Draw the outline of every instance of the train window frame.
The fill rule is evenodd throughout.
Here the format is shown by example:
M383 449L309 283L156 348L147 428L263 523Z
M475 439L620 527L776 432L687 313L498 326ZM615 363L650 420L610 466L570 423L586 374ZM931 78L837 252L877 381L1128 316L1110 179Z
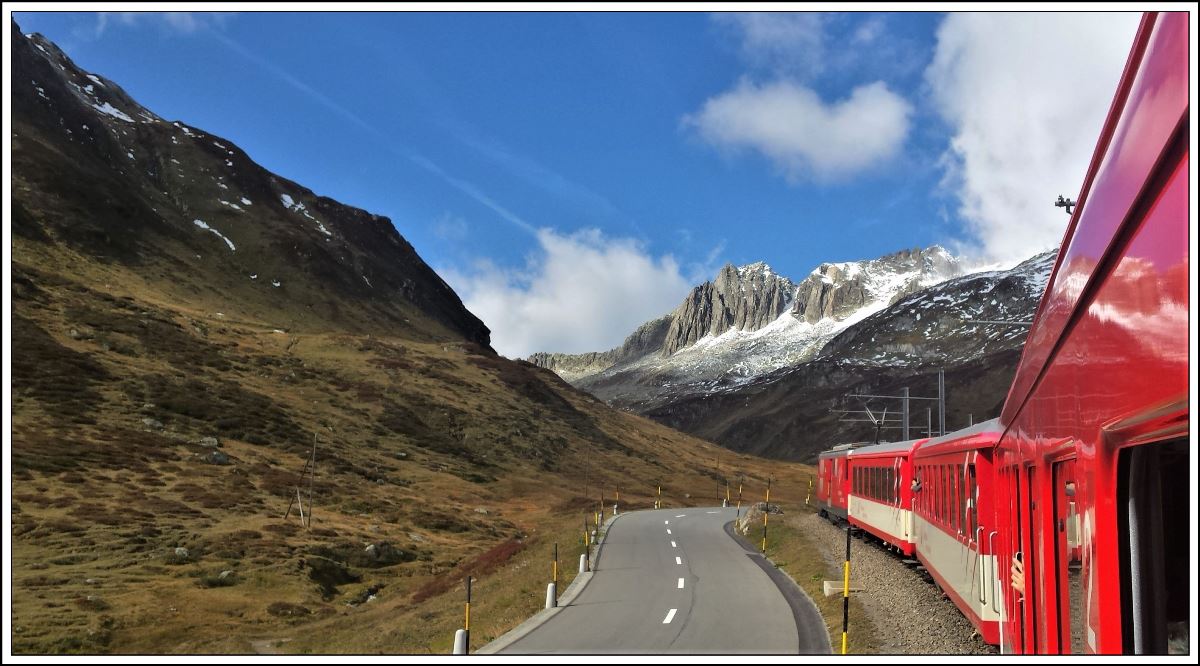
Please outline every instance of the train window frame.
M940 516L942 525L949 531L949 523L948 519L949 513L949 502L950 498L949 491L949 466L945 464L940 465L941 471L941 490L940 494L941 498L941 507Z
M895 505L895 493L894 472L893 468L889 467L885 469L885 502L890 505Z
M949 518L951 530L957 533L960 538L962 535L962 527L958 520L959 512L959 481L958 464L954 463L949 466L950 478L949 482L950 504L950 513Z
M975 463L967 463L966 467L968 479L968 505L966 509L968 519L969 535L972 540L976 539L976 534L980 525L978 513L979 494L976 468Z

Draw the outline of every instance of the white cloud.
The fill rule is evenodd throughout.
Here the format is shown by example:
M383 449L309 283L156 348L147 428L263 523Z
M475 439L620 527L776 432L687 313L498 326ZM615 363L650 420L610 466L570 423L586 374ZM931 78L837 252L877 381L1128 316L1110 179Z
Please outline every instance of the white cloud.
M233 12L97 12L95 31L96 38L102 36L112 21L125 26L132 26L144 20L156 22L170 31L180 33L192 33L202 28L222 25L226 19L234 14Z
M565 235L550 229L539 229L536 236L540 247L522 270L504 270L485 260L466 272L454 270L438 270L461 296L466 306L492 329L492 344L499 353L518 359L537 351L582 352L605 350L616 346L641 323L672 311L692 287L681 275L677 262L669 255L653 258L639 242L626 238L607 238L596 228Z
M855 30L851 39L852 43L859 46L868 45L876 41L885 31L884 17L880 16L871 16L861 22Z
M953 136L946 162L948 186L954 187L975 248L989 258L1002 261L1021 259L1060 242L1068 221L1066 213L1052 205L1059 194L1076 199L1133 40L1140 14L1112 13L1087 14L966 13L948 16L938 30L936 55L925 74L939 112L951 124Z
M841 179L875 166L897 154L908 132L911 105L880 81L855 88L846 99L827 104L811 89L793 82L783 81L760 85L744 80L733 89L706 101L698 112L684 117L683 124L693 128L711 145L729 149L752 148L769 158L794 182L809 174L820 180Z
M729 29L739 36L742 57L750 66L770 70L776 74L796 76L807 78L818 74L823 67L824 50L823 16L818 13L793 12L781 13L759 12L714 13L713 19L717 24Z
M436 236L446 241L453 242L459 242L465 240L469 233L469 227L466 221L462 217L446 212L441 215L435 222L433 231Z

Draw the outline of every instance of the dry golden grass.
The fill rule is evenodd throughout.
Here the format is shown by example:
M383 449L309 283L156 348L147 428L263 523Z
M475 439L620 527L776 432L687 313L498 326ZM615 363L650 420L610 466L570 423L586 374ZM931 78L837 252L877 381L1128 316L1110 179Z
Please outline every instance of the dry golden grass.
M776 477L771 499L803 501L805 467L740 456L636 416L613 411L543 370L497 357L468 344L278 328L225 304L175 304L154 284L115 264L96 264L63 250L19 240L14 245L12 480L13 652L20 653L446 653L462 615L461 580L476 574L472 640L476 647L519 623L542 606L552 544L559 542L564 588L574 574L583 517L620 491L622 507L651 506L658 483L669 507L712 503L721 477L746 474L746 499L760 496L768 473ZM315 439L318 445L312 530L304 529L295 514L282 518ZM229 464L209 464L213 451L199 442L217 436ZM73 266L69 279L44 267ZM365 553L371 543L382 558Z
M796 516L816 511L812 506L806 506L802 497L800 502L781 502L784 516L769 517L766 554L778 567L788 573L814 602L826 622L833 652L838 655L841 650L843 615L843 598L840 594L826 598L823 588L823 580L843 580L843 570L839 564L831 564L822 553L820 546L797 527ZM849 608L849 630L847 636L847 650L849 654L879 654L879 648L871 620L862 605L852 595Z

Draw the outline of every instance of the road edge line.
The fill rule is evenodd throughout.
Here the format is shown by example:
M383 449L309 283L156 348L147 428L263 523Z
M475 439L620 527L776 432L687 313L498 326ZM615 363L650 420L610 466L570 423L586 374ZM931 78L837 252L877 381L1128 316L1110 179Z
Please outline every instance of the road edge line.
M779 590L791 609L799 640L798 650L799 654L832 654L832 647L824 617L816 605L808 595L791 576L738 535L735 527L736 521L731 521L724 526L725 533L747 551L747 556L759 566ZM819 621L819 632L801 623L801 615L806 610ZM815 638L818 646L824 646L825 651L805 652L805 642L812 644Z

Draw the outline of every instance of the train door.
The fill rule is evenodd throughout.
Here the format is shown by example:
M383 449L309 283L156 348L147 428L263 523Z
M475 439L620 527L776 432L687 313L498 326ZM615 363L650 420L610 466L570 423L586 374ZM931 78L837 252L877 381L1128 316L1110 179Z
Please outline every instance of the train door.
M1035 472L1032 467L1024 468L1020 464L1004 467L1002 474L1002 480L1008 492L1008 517L1012 541L1006 545L1010 561L999 566L1002 571L1010 568L1013 560L1019 560L1022 564L1024 573L1022 582L1023 592L1011 585L1001 585L1007 591L1004 596L1005 616L1013 618L1008 627L1012 633L1003 641L1013 653L1034 653L1037 647L1036 607L1038 568L1033 546L1032 525L1036 524L1036 515L1032 498L1032 483Z
M997 565L1000 594L999 599L1002 608L1001 633L1001 654L1022 654L1024 629L1020 595L1012 585L1011 567L1019 552L1022 532L1021 523L1022 513L1019 506L1020 480L1017 466L1006 464L1008 455L1002 455L998 458L997 483L997 493L1002 504L995 509L998 520L1008 526L1007 530L1001 530Z
M1088 603L1087 584L1089 572L1085 572L1083 556L1086 546L1081 542L1084 536L1080 521L1077 498L1080 492L1081 480L1077 478L1075 458L1053 464L1055 548L1054 564L1056 573L1056 607L1059 644L1058 649L1059 653L1084 654L1086 641L1085 624Z
M1038 615L1040 569L1035 539L1036 526L1040 523L1034 494L1036 470L1032 465L1024 469L1025 473L1018 491L1018 510L1025 514L1019 522L1020 540L1020 552L1025 574L1024 597L1021 607L1023 623L1023 640L1028 652L1036 652L1039 646Z

